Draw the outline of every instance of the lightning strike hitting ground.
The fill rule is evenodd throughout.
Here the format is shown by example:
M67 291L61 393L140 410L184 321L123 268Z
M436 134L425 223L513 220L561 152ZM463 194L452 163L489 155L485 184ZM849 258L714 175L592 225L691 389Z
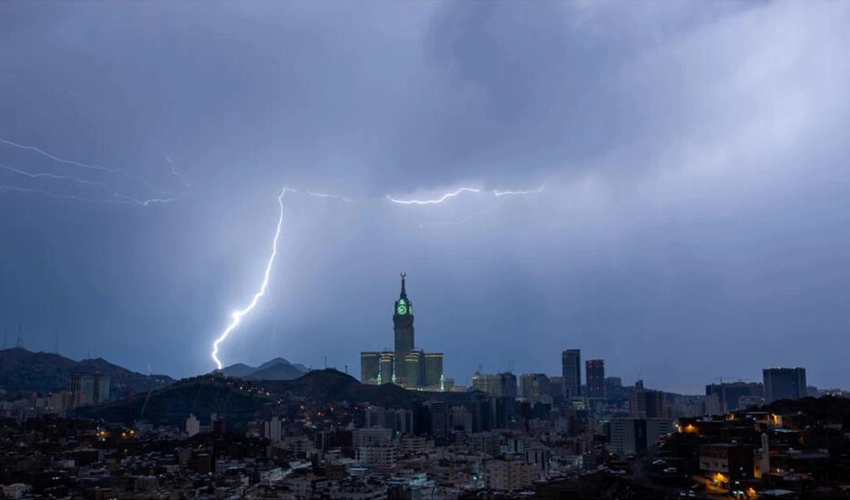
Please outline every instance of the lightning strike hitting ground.
M476 193L476 194L481 192L481 190L476 188L469 188L463 187L453 192L447 193L438 199L426 200L404 200L396 199L388 195L387 194L387 199L394 203L406 205L429 205L442 203L451 198L453 198L465 192Z
M231 322L213 344L213 348L211 356L217 366L217 370L221 370L223 366L217 355L219 346L240 323L242 318L252 310L254 309L258 302L266 292L268 285L271 270L277 254L278 247L278 243L281 232L283 217L283 200L284 196L287 191L295 192L293 189L283 188L278 196L279 210L279 216L273 241L272 248L272 252L265 269L263 281L259 289L255 294L250 302L245 308L233 312Z

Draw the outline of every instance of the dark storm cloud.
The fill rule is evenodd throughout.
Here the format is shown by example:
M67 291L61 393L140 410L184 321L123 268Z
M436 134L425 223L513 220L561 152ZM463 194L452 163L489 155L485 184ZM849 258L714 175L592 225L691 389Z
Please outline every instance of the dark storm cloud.
M417 313L417 344L446 353L448 374L464 384L477 366L558 373L558 351L577 346L631 384L638 373L653 386L690 391L720 375L758 378L760 367L776 364L806 364L815 384L842 385L842 354L833 348L850 321L844 307L847 262L846 147L848 63L844 54L848 9L840 4L700 3L264 3L0 4L0 96L0 137L43 148L65 158L124 169L163 190L182 190L169 159L193 187L180 201L144 209L74 203L21 192L0 192L0 328L27 324L29 347L47 349L57 328L71 357L95 352L132 367L186 375L212 369L208 348L235 308L242 307L259 286L276 220L276 192L283 183L303 190L287 199L280 252L267 297L223 347L224 362L263 362L272 353L317 366L326 354L331 363L357 370L359 351L391 345L390 305L398 292L397 271L406 270ZM88 176L20 149L0 146L0 162L21 169ZM465 185L486 190L427 207L393 205L382 196L431 198ZM493 197L489 189L533 190L546 182L540 195ZM306 196L303 189L349 196L359 203ZM3 170L0 184L32 182ZM129 183L114 186L143 197L145 188ZM803 334L806 346L788 347Z

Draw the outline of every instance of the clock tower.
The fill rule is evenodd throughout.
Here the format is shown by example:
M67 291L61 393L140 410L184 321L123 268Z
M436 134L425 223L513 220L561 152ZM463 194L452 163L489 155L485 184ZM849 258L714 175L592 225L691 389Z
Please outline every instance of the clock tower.
M443 353L427 353L423 350L415 347L412 303L406 294L406 274L401 273L401 289L399 297L394 304L393 320L394 340L394 350L381 352L373 351L361 352L361 383L378 385L392 383L408 389L419 390L443 391L452 381L443 376Z
M399 299L395 302L395 306L393 318L394 327L395 351L396 360L404 359L404 357L414 349L414 335L412 303L407 297L405 285L406 273L401 273L401 290Z

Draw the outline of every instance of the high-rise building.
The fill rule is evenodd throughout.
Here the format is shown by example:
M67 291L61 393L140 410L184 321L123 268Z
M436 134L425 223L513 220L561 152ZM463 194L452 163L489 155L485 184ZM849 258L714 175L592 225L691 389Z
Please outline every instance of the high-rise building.
M719 414L723 414L741 409L741 401L747 401L753 398L758 402L763 396L764 392L763 385L759 383L749 383L740 381L731 383L709 384L706 387L706 396L709 397L716 395L718 399L719 408L711 408Z
M361 383L366 384L376 384L380 376L380 370L381 352L368 351L370 352L361 352Z
M404 385L411 387L422 387L424 384L424 373L425 369L424 356L424 352L420 349L411 349L405 356L403 368L405 372L403 377Z
M550 384L551 396L554 398L562 398L565 392L564 389L564 378L561 376L550 377Z
M805 368L794 367L796 368L764 368L763 373L764 393L765 403L770 403L777 400L784 399L800 399L807 396L806 373Z
M409 352L414 349L415 342L414 335L414 317L412 307L412 303L407 296L405 282L406 276L403 272L401 282L401 290L399 299L395 301L393 318L394 332L394 347L396 363L396 367L395 371L398 382L402 385L408 385L408 381L403 379L407 372L403 365L407 361L406 357Z
M570 349L562 352L562 375L564 379L564 396L567 398L581 397L581 358L579 349Z
M448 438L449 424L449 417L447 404L442 401L430 401L425 404L430 409L431 425L431 437L443 439Z
M424 386L433 390L443 390L442 382L443 380L443 353L425 353L425 375Z
M608 448L611 453L622 456L634 455L646 452L648 448L658 441L659 437L671 431L672 425L668 419L617 418L610 420L610 431Z
M604 360L600 359L595 360L586 360L586 385L587 397L590 399L597 399L602 400L606 398L605 383L605 367Z
M274 416L268 421L264 423L264 437L269 440L273 443L277 443L281 441L281 422L278 416Z
M377 382L379 384L395 383L395 374L394 370L395 366L395 356L393 351L382 351L380 359L380 365L379 378Z
M664 401L664 393L660 391L644 390L636 390L629 395L629 401L630 417L641 419L666 418L669 416L669 411Z
M547 402L551 403L552 399L550 381L549 377L541 373L533 373L531 374L521 374L519 380L520 397L527 399L532 403L543 402Z
M412 303L406 292L406 275L401 273L401 292L394 304L393 322L394 338L394 347L392 351L386 350L380 353L369 351L361 352L361 382L368 384L379 384L394 383L406 388L440 390L444 390L443 353L427 353L415 347L414 322Z
M517 396L517 377L511 373L501 373L499 374L477 374L472 377L472 384L473 388L486 393L491 396L513 398Z
M110 376L103 374L81 374L72 375L71 382L72 406L78 406L102 403L108 401L110 396Z

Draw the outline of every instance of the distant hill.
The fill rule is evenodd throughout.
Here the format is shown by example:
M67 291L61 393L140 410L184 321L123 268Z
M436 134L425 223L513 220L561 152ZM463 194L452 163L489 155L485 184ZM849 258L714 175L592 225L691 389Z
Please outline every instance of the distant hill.
M149 397L136 398L129 400L116 401L105 405L80 407L73 412L77 417L103 419L107 421L131 425L138 420L145 420L157 424L169 424L183 427L190 413L206 424L209 420L210 414L215 413L226 418L229 426L240 427L253 418L262 407L272 401L270 397L239 390L222 377L214 375L205 375L179 381L169 386L151 393Z
M222 416L236 429L255 418L262 407L274 403L280 397L288 394L328 402L346 401L353 402L368 402L389 407L410 408L415 402L435 399L445 401L451 404L460 404L476 397L475 393L433 393L407 390L395 385L362 385L353 377L333 369L312 370L298 379L281 381L263 381L259 384L247 383L258 386L270 392L269 396L240 389L240 384L232 378L226 378L217 373L182 380L163 389L152 392L145 405L144 398L114 402L107 405L79 408L76 414L82 417L101 418L108 421L129 424L141 419L157 423L165 423L182 426L191 412L204 423L212 412Z
M394 384L374 385L364 385L351 376L334 369L313 370L296 380L264 382L263 387L275 393L289 393L310 398L317 401L332 401L367 402L390 407L410 407L415 401L439 400L451 403L462 403L471 399L475 394L463 392L459 393L441 392L410 391Z
M283 358L279 357L262 364L258 367L253 367L240 363L223 368L221 372L224 376L249 380L269 380L276 381L297 379L309 371L307 368L300 364L293 364Z
M221 374L227 377L240 378L246 377L258 369L242 363L238 363L233 365L226 367L221 370Z
M0 350L0 388L9 391L19 390L41 392L50 392L69 391L72 374L98 372L110 376L111 392L120 398L131 393L147 391L151 388L157 389L171 384L175 381L166 375L155 375L149 376L134 372L113 364L101 358L83 360L78 362L53 353L34 352L21 348Z

